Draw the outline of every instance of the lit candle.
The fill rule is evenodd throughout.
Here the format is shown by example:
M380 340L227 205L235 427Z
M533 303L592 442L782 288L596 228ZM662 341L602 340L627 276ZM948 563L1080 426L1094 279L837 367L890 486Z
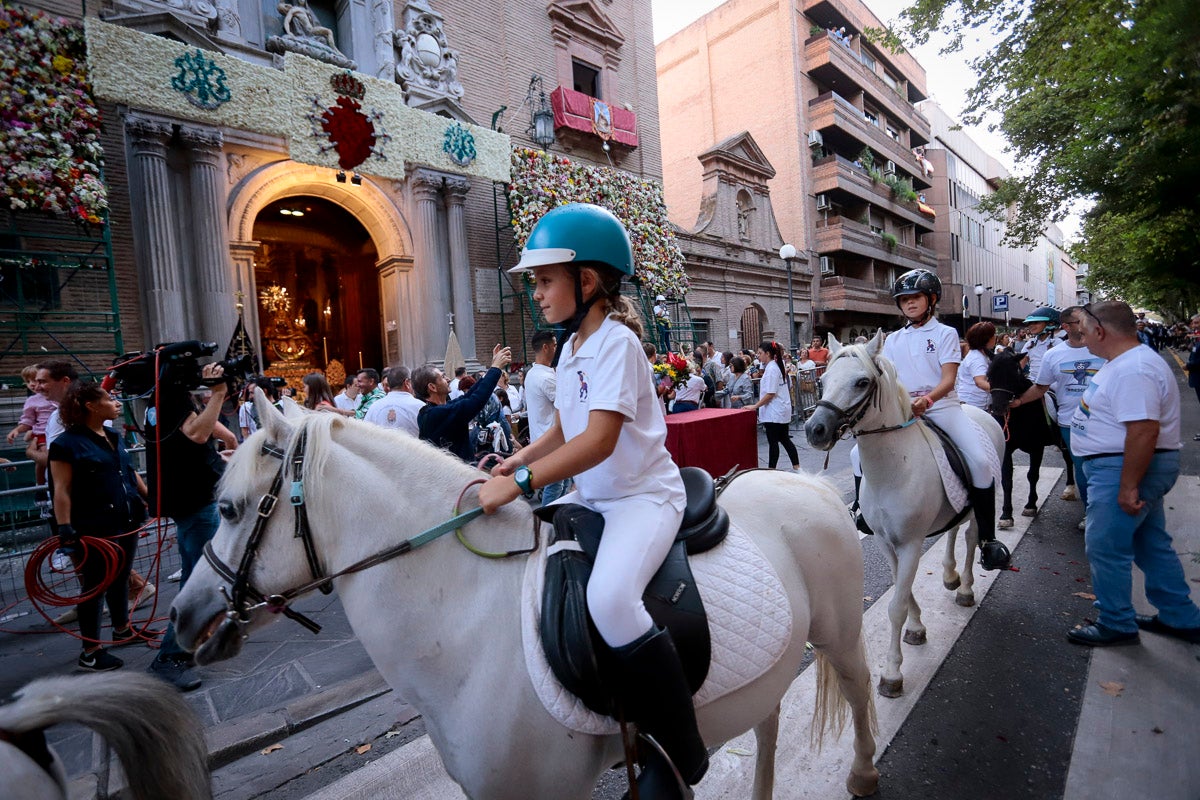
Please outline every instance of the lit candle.
M359 360L360 372L363 368L363 366L362 351L359 351L358 356L359 356Z
M327 342L327 337L323 337L323 348L324 362L327 366L329 359L328 360Z

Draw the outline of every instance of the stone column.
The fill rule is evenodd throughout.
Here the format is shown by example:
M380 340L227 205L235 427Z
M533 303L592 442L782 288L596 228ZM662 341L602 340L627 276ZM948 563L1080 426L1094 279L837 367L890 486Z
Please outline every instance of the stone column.
M232 291L242 293L243 311L243 319L247 333L259 358L259 363L262 364L261 338L254 268L254 259L261 243L256 241L234 241L229 244L230 257L233 264L233 274Z
M191 233L194 275L189 299L199 326L195 334L205 341L216 341L223 350L229 343L236 321L236 312L231 291L231 277L230 252L225 211L225 187L220 173L223 139L220 131L181 125L180 137L188 149L191 209L188 221Z
M449 259L455 331L465 358L473 362L477 357L474 324L474 305L471 290L471 270L469 260L467 231L464 205L466 193L471 189L471 182L466 178L454 176L446 178L446 194L448 221Z
M419 316L414 325L416 360L413 367L429 362L443 360L448 336L448 315L451 309L451 292L448 270L439 255L441 234L438 217L438 208L444 177L441 173L419 168L410 175L410 191L416 207L415 244L415 271L418 289L416 296L420 305Z
M130 187L135 209L134 220L140 280L143 288L147 323L147 344L182 340L188 337L183 293L182 256L177 235L170 173L167 162L167 154L174 127L170 123L130 114L125 120L126 134L135 168Z

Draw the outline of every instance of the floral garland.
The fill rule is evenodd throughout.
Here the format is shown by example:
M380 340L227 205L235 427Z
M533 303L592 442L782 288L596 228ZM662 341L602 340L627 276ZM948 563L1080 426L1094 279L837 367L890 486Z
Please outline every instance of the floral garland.
M71 217L80 222L99 224L107 207L107 192L101 178L103 151L99 140L100 117L87 80L83 28L77 24L0 3L0 191L12 210L37 210Z
M566 203L585 202L597 204L613 212L627 228L633 245L636 276L648 294L682 298L688 290L689 282L684 269L684 259L669 222L660 184L618 170L576 164L566 158L527 148L515 147L512 152L512 175L508 190L509 207L518 246L522 246L538 220L549 210Z
M656 382L661 387L668 390L676 388L682 388L686 383L690 374L687 364L683 357L676 353L670 351L664 361L654 364L652 368Z

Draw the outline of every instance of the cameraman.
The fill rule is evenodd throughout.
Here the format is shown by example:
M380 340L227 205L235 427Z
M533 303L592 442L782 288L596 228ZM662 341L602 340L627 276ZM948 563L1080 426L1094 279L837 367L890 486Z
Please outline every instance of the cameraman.
M225 370L219 363L204 365L201 374L203 382L211 385L212 398L198 413L187 388L173 385L160 388L158 406L147 409L145 429L149 494L157 516L170 517L175 524L182 565L180 588L185 585L207 542L215 535L219 522L214 491L224 469L224 461L217 451L213 438L228 387L222 379ZM173 623L168 628L158 655L148 668L151 673L185 692L198 688L202 681L188 672L194 664L191 655L178 646Z

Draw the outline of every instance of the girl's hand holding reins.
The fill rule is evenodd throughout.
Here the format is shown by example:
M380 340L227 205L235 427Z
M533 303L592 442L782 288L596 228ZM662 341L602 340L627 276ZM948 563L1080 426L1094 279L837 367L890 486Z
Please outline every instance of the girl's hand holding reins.
M932 404L928 399L927 396L921 396L914 399L911 406L913 415L919 417L926 413Z
M523 462L518 456L512 455L502 461L491 470L491 475L496 476L511 476L515 471Z
M480 503L486 514L493 514L501 507L521 496L521 490L513 478L507 475L491 477L480 489L479 494ZM503 464L495 468L500 469Z

